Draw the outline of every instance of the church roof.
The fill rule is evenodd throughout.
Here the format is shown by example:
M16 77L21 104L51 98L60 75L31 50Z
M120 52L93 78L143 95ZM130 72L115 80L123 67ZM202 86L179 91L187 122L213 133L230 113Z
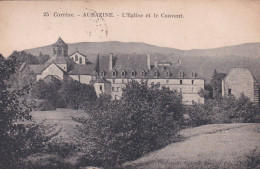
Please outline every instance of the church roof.
M61 39L61 38L60 36L58 39L53 45L66 46L68 45Z
M65 58L63 57L56 57L55 56L51 57L48 61L45 62L48 63L52 63L53 62L57 64L66 64L67 62Z
M153 79L167 78L171 79L186 78L188 79L193 78L201 78L192 70L188 67L178 64L160 65L159 63L157 67L152 63L150 71L147 66L147 56L145 55L123 55L121 56L114 56L113 59L113 67L112 71L110 70L109 69L109 56L104 56L100 57L99 69L100 73L100 75L103 70L105 71L105 77L108 78L123 78L122 73L125 70L125 74L124 78L132 78L132 72L134 69L135 73L135 74L134 78L139 79L146 78ZM117 76L115 77L112 76L112 73L115 69ZM183 77L180 77L180 72L183 72ZM143 76L141 71L145 71L145 75ZM157 76L155 76L155 71L157 71ZM168 78L167 72L170 72L169 76ZM195 77L191 75L194 73Z
M30 72L34 72L36 74L41 74L41 72L49 65L41 64L43 65L38 64L36 65L28 65L29 67Z
M78 51L75 51L75 52L69 55L69 57L70 57L75 54L78 54L86 58L87 58L87 56Z
M95 67L95 64L88 64L82 65L74 64L74 66L73 70L68 73L68 74L73 75L93 75L95 71L94 72Z

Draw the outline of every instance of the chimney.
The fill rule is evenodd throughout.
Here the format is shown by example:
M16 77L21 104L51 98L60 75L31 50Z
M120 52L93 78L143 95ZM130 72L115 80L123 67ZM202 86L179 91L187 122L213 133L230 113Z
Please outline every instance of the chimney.
M147 54L147 65L149 71L151 68L151 59L150 54Z
M109 56L109 70L112 71L113 67L113 53L110 53Z
M158 68L158 64L157 55L155 58L154 64L155 68Z

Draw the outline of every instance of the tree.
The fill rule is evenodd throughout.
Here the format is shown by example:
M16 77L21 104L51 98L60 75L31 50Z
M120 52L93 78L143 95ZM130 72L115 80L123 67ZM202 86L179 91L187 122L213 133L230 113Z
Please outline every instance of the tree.
M19 52L15 51L12 53L12 56L18 58L16 59L18 64L19 62L20 64L24 62L28 63L29 64L39 64L39 61L37 57L31 54L24 51Z
M127 84L123 91L121 100L110 100L106 95L102 95L92 107L88 107L86 111L90 113L90 118L77 118L76 121L82 124L78 127L83 143L83 151L86 155L84 160L89 162L88 165L100 165L106 168L114 168L126 161L133 160L151 151L159 148L171 142L179 128L180 121L182 120L182 112L183 108L182 103L182 97L178 92L170 90L166 88L149 88L146 83L140 83L133 81Z
M225 123L240 122L244 123L249 122L254 122L256 116L259 111L260 111L259 106L255 105L243 94L241 94L240 98L236 100L234 96L223 97L225 98L212 99L206 100L205 104L195 104L191 106L190 113L189 115L194 125L197 126L206 124Z
M8 81L11 75L15 73L16 67L19 63L17 61L15 56L11 56L6 60L0 53L0 168L6 169L11 168L24 168L21 165L21 160L42 146L44 141L46 141L46 137L38 132L39 126L26 124L27 120L31 120L31 115L29 114L33 107L33 105L21 96L28 94L29 88L28 86L24 86L24 87L18 90L10 89L10 85L8 85Z
M95 67L94 71L95 69L95 73L96 71L99 76L99 56L98 54Z
M60 95L59 90L61 87L61 82L53 82L47 83L42 80L38 80L32 87L32 97L35 99L42 99L46 100L45 104L47 104L50 109L54 109L60 105ZM45 108L44 109L45 111Z
M83 84L80 83L74 80L70 80L72 81L64 81L62 85L60 91L61 98L65 101L65 106L66 104L69 108L76 109L83 108L87 103L95 101L97 97L96 94L94 87L89 85Z
M38 59L39 60L39 64L43 64L50 59L50 56L49 55L45 55L40 52Z
M222 87L222 79L227 75L223 73L218 73L216 70L216 68L213 73L213 75L211 81L211 85L213 89L213 97L216 98L221 97Z

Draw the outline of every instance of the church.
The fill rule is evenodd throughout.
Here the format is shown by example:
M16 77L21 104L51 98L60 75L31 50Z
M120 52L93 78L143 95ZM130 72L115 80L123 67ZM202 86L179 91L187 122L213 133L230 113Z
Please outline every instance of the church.
M197 73L182 65L181 60L176 63L172 63L166 60L159 61L156 56L152 58L149 54L145 55L125 56L127 55L115 56L111 53L105 56L98 56L96 63L90 63L87 56L81 53L77 50L68 56L68 45L59 37L56 43L52 44L52 55L48 61L44 64L22 66L22 67L27 67L29 72L35 76L35 80L37 81L41 79L47 81L55 80L61 82L68 78L72 79L84 84L93 85L97 94L105 93L111 95L113 99L120 99L122 95L122 90L129 81L134 80L141 82L147 82L148 86L152 86L156 85L159 87L167 87L172 90L176 90L182 94L184 104L200 103L204 103L204 98L199 94L204 88L204 79L197 74ZM71 67L71 60L73 66ZM154 60L153 64L151 60Z

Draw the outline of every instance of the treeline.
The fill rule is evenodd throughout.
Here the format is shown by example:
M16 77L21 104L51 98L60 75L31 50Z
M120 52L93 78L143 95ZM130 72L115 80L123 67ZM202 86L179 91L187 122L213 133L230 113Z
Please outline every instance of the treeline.
M39 111L40 110L52 110L58 108L67 108L74 109L76 110L80 108L83 109L86 105L96 101L97 96L94 87L90 85L82 84L76 81L72 80L67 80L63 82L56 81L50 82L46 82L42 80L38 80L35 84L32 85L31 95L33 99L39 99L43 100L42 102L38 100L39 104L37 106Z

